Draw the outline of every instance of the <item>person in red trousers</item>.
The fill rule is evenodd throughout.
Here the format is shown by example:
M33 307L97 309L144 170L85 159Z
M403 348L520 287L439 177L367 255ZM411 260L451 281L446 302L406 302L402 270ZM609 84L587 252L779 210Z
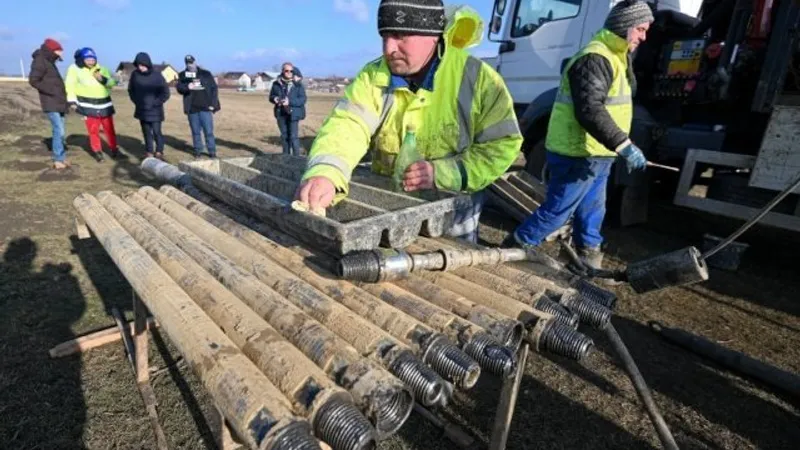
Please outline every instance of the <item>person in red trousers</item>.
M110 94L111 89L116 83L107 68L98 64L97 56L93 49L86 47L76 52L76 63L68 69L65 81L68 101L78 114L85 116L85 122L93 155L98 162L103 162L102 142L99 134L101 127L111 150L111 155L116 158L119 154L114 126L113 116L115 111Z

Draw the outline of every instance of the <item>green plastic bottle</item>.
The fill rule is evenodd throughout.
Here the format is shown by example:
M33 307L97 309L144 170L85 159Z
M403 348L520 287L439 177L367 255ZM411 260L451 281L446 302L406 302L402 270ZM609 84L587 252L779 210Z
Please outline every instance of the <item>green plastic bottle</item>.
M404 192L403 186L404 174L408 166L419 160L423 159L417 149L416 140L416 129L414 125L409 124L406 128L406 132L399 152L395 160L392 179L393 183L393 189L397 192Z

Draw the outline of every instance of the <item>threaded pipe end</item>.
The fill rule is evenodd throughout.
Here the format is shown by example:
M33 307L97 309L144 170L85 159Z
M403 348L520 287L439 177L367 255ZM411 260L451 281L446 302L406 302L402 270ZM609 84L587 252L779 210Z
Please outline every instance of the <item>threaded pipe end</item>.
M438 374L419 360L409 352L403 352L391 364L390 371L407 385L409 389L413 392L415 399L425 406L430 406L440 402L440 398L444 392L444 382Z
M310 425L305 421L294 421L276 432L275 436L268 441L265 441L260 448L264 450L322 450L319 442L312 436Z
M411 392L404 387L393 386L386 388L377 389L372 394L370 409L372 413L371 417L379 440L383 439L397 432L409 417L413 408L414 400Z
M507 378L513 373L517 363L516 357L512 351L499 343L498 341L488 334L482 333L474 336L470 340L464 347L465 353L475 359L482 368L493 374Z
M481 369L479 364L460 349L442 336L433 341L429 346L425 353L425 362L433 368L440 375L447 380L453 382L459 389L470 389L475 385L480 375Z
M344 256L337 262L337 276L342 279L348 280L374 283L378 281L380 276L380 262L378 257L373 251L355 251Z
M573 288L576 289L583 298L604 306L613 311L615 308L617 300L617 296L612 292L587 281L587 280L581 278L574 284Z
M554 320L548 320L541 329L538 338L538 349L579 361L586 357L594 345L592 340L587 336L575 330L564 324Z
M353 403L334 398L324 404L317 414L314 425L315 435L328 444L335 450L374 450L377 445L377 434L371 423L363 416Z
M533 308L540 311L552 314L557 321L573 328L577 328L579 319L577 315L556 302L545 296L542 296L534 303Z
M602 305L585 299L577 295L565 295L561 301L564 306L578 315L581 322L599 330L604 330L610 321L612 313L610 309Z
M499 320L492 323L485 327L489 334L506 347L515 352L518 350L524 337L525 329L523 324L517 320L509 319L504 320Z

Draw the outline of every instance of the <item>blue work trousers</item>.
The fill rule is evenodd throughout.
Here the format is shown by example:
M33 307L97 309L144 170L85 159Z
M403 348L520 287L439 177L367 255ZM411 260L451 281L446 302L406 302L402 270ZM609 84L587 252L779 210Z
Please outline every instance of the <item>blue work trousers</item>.
M575 246L579 248L599 248L603 241L600 233L606 210L606 191L609 174L615 158L575 158L547 152L546 156L550 175L547 185L546 201L514 231L518 240L533 246L539 245L548 236L560 228L572 217L573 221L572 235Z
M205 136L205 143L210 157L216 157L216 148L213 121L213 113L210 111L200 111L187 114L192 135L194 156L200 156L204 150L203 139Z

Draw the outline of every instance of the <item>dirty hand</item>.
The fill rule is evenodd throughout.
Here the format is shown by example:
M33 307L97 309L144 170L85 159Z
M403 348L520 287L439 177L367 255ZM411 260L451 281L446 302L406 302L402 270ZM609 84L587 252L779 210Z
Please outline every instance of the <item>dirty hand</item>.
M646 166L646 160L641 150L632 143L630 143L620 150L619 154L626 162L628 173L630 173L635 170L643 170Z
M419 161L408 166L404 174L404 179L403 184L405 192L411 192L419 190L433 189L435 182L434 171L434 167L429 161Z
M317 175L306 180L300 185L296 194L296 199L309 205L311 210L319 208L327 208L333 201L335 194L335 188L333 184L329 179Z

